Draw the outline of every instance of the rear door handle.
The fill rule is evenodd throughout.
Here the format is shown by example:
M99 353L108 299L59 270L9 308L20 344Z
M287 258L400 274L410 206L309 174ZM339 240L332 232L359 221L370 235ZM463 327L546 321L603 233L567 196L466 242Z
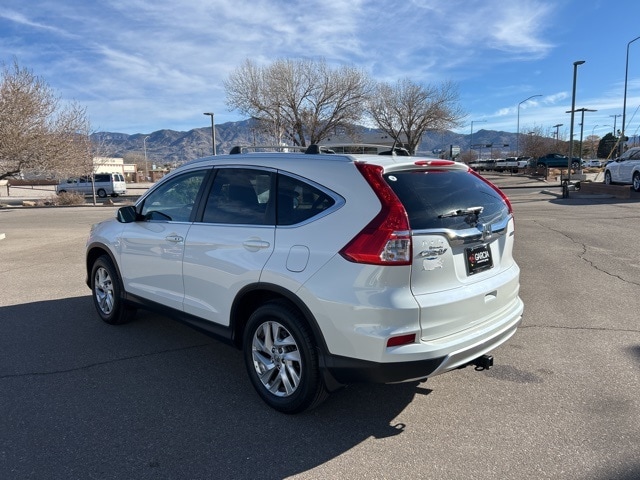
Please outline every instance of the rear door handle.
M258 251L262 249L266 249L270 247L270 242L268 242L263 240L255 239L250 239L243 242L243 244L244 248L250 251Z
M184 241L184 237L177 235L169 235L164 238L169 242L176 243L180 243Z

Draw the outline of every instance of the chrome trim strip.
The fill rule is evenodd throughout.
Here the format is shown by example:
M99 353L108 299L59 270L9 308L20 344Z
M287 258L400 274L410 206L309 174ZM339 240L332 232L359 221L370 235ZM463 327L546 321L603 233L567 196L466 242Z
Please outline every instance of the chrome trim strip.
M412 230L412 236L421 235L441 235L447 237L450 245L455 246L463 245L480 242L484 242L497 237L505 235L509 222L514 217L511 214L502 220L491 224L484 224L480 223L475 227L461 230L443 229L434 229Z

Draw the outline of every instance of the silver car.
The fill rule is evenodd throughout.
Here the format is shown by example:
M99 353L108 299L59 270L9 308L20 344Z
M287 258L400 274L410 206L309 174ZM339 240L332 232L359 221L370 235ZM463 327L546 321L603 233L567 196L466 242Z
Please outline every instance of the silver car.
M110 325L131 321L137 308L154 309L177 318L242 349L249 378L261 398L270 406L285 413L297 413L318 405L328 393L350 383L363 381L388 383L424 379L471 363L489 368L493 357L486 355L513 335L522 318L523 304L519 297L519 268L512 255L515 233L512 207L505 194L463 164L445 160L389 155L362 155L279 152L215 156L192 161L163 178L133 205L121 208L115 218L92 227L86 250L87 281L99 316Z

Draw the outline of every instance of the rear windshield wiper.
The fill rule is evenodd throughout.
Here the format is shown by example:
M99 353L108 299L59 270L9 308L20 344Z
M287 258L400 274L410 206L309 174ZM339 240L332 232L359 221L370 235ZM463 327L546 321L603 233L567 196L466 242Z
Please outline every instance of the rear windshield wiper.
M438 215L438 218L446 218L460 216L475 215L477 216L481 214L484 208L485 207L479 206L471 207L463 209L453 210L449 212L442 214Z

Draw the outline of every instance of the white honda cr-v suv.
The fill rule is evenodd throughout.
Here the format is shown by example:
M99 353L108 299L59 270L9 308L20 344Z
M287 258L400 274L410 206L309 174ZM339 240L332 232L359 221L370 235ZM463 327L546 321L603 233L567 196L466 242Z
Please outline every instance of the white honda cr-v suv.
M297 413L316 406L333 390L349 383L364 381L387 383L423 379L472 363L490 367L491 357L486 354L513 335L521 320L523 305L519 297L519 268L513 259L514 225L512 208L505 194L463 164L437 159L390 155L323 154L312 146L309 153L243 153L209 157L186 163L153 186L135 205L119 208L116 218L93 226L86 248L87 281L99 316L107 323L120 324L131 319L137 308L154 309L173 316L242 349L250 380L265 403L282 412Z

